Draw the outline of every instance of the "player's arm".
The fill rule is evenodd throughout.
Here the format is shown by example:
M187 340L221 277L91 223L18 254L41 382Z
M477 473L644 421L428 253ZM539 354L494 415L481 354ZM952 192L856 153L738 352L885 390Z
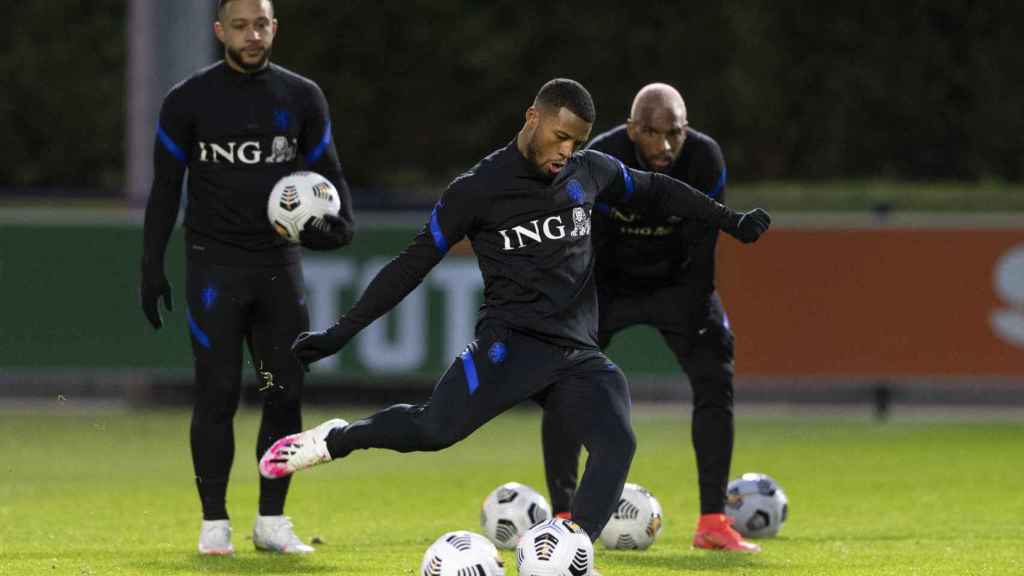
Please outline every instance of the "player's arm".
M745 243L754 242L765 232L770 224L770 217L763 209L756 209L744 213L736 212L683 182L663 174L630 169L613 157L588 149L585 154L600 185L599 199L609 204L624 204L636 210L702 220Z
M694 183L698 189L706 192L708 196L724 205L727 173L723 154L717 144L712 143L704 149L702 154L694 159L696 166ZM692 260L690 266L691 283L701 289L705 298L714 290L714 280L715 268L714 263L718 234L718 229L709 227L695 241L691 249Z
M380 270L351 309L327 330L319 332L306 332L299 335L292 347L292 351L304 366L338 352L362 329L392 309L420 284L429 271L445 256L449 248L468 234L473 221L472 193L457 181L446 192L435 206L427 223L408 247Z
M167 311L173 310L171 287L164 273L164 258L168 242L178 215L182 185L192 147L193 131L191 117L184 100L183 89L179 86L169 93L162 104L154 149L154 176L145 212L143 236L143 252L140 291L141 304L145 315L154 328L158 329L163 325L157 302L162 298Z
M343 173L334 142L328 104L322 91L314 84L311 88L301 132L299 147L305 167L324 176L334 185L340 197L341 208L337 216L332 215L324 218L326 224L325 228L318 228L309 223L300 234L300 240L304 246L316 250L330 250L349 244L352 240L355 231L350 191Z
M699 330L709 313L710 297L715 288L715 254L718 236L718 229L711 226L698 226L689 237L690 244L689 251L691 259L687 268L685 286L689 294L683 304L689 307L694 320L690 323L694 330ZM693 159L695 169L693 184L713 199L724 204L726 181L726 168L723 155L716 143L701 149L700 154Z

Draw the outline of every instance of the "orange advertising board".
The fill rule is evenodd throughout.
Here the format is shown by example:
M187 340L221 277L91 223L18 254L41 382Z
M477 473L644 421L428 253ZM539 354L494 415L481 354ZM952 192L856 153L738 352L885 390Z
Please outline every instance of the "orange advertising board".
M968 229L952 227L943 229L891 228L861 229L773 229L754 246L743 246L724 236L719 244L718 286L737 337L737 372L753 376L1024 376L1024 229Z

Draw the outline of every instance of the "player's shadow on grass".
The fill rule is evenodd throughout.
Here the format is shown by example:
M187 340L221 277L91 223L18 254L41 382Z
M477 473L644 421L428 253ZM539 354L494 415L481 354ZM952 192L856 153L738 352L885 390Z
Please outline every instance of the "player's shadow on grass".
M255 574L268 575L319 574L337 574L337 567L313 562L309 559L296 555L284 556L267 553L259 553L254 555L245 554L232 557L204 557L199 555L170 557L145 561L136 564L140 574L189 573L227 574L249 575Z

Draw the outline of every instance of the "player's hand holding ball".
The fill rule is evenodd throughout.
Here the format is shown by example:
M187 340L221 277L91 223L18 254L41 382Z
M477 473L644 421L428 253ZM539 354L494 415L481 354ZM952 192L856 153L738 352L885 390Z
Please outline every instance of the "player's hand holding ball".
M299 171L281 178L273 187L268 200L267 213L269 222L277 234L289 241L313 250L332 250L350 244L354 233L352 222L340 216L341 210L341 198L333 184L321 174L308 171Z
M324 214L321 218L308 220L299 235L300 245L313 250L333 250L347 245L351 242L353 235L351 224L336 214Z
M734 225L725 231L737 239L744 243L749 243L756 242L762 234L766 232L770 226L771 218L769 214L764 210L760 208L755 209L737 214L738 218Z

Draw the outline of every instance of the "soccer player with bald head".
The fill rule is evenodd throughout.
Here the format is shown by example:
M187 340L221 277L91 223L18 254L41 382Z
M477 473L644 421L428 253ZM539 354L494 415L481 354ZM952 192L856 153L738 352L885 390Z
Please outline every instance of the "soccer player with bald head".
M737 213L688 185L664 174L632 169L605 153L581 149L589 138L596 115L593 99L580 82L558 77L543 85L525 112L522 128L510 142L490 154L448 185L417 237L376 275L351 309L327 330L301 334L291 349L307 365L338 352L364 328L401 303L460 240L468 239L476 255L484 284L484 302L480 310L474 338L437 382L429 400L420 404L397 404L350 424L335 418L307 431L280 438L260 459L263 477L276 479L368 449L387 449L400 452L437 451L454 445L503 412L530 398L549 411L565 415L569 434L588 447L589 459L572 506L573 520L595 540L615 509L626 478L635 446L629 415L628 385L623 374L599 349L591 215L598 203L627 206L634 210L698 220L750 244L769 229L770 217L764 210Z
M692 440L696 454L700 500L700 515L692 544L697 548L757 552L759 547L746 541L731 527L724 508L733 443L733 335L714 282L714 257L718 231L696 220L636 210L616 203L595 203L593 225L599 307L599 345L605 349L616 333L636 324L656 327L688 376L693 395ZM589 147L615 157L629 167L665 174L691 185L719 203L723 201L727 171L720 146L707 135L689 127L685 102L679 92L669 84L655 83L644 86L635 96L627 122L594 138ZM544 416L542 436L549 489L554 512L569 515L576 492L577 470L581 443L567 432L566 416L547 411Z

